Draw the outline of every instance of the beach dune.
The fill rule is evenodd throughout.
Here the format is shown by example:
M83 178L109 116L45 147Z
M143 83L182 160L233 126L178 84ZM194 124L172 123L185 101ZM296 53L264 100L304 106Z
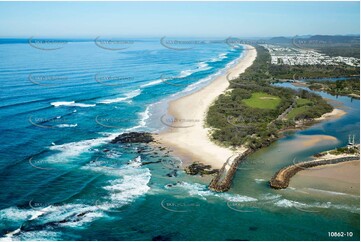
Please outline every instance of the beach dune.
M209 136L209 129L205 127L205 118L209 107L216 99L220 95L225 92L229 85L227 77L232 79L237 77L242 73L250 66L251 66L257 55L256 49L247 45L242 55L239 59L237 64L230 68L222 75L218 77L205 87L196 92L173 101L169 103L168 114L173 117L172 122L167 129L159 134L156 139L160 143L172 149L175 155L180 157L186 164L198 161L218 169L222 167L226 160L236 152L241 152L245 150L241 149L235 152L229 148L219 146L212 141Z

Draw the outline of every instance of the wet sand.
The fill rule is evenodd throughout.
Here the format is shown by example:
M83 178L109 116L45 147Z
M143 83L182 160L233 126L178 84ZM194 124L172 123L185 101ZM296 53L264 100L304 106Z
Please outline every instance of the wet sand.
M327 190L331 191L351 194L358 195L360 194L360 161L356 160L337 164L333 165L326 165L321 167L317 167L306 170L301 171L298 173L291 179L290 186L297 188L311 188Z

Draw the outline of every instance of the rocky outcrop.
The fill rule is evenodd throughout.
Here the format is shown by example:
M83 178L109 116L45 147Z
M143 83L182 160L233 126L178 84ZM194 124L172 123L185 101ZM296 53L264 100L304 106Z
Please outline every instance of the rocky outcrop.
M213 174L218 172L220 170L216 169L212 169L210 165L204 165L203 163L195 162L194 163L187 167L186 166L185 172L190 175L198 175L196 174L204 175Z
M283 168L276 173L272 178L269 183L272 188L277 189L284 189L288 187L291 178L300 171L314 167L319 166L331 164L336 164L342 162L350 161L354 160L358 160L361 158L358 156L345 156L343 157L331 159L321 159L312 161L308 161L299 163Z
M115 144L116 143L149 143L154 141L154 139L151 133L145 132L132 132L128 133L124 133L118 136L109 143L111 143Z

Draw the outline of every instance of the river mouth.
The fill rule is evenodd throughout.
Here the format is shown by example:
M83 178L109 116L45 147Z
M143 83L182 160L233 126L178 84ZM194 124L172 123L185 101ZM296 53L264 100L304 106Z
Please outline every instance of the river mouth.
M354 213L359 213L359 176L359 161L346 164L339 164L340 168L333 167L330 172L334 175L342 173L339 179L333 178L329 175L325 175L329 170L315 172L314 170L310 175L304 170L292 178L289 187L284 190L274 190L269 187L268 182L279 169L294 164L295 160L298 162L308 160L315 154L338 147L342 147L348 145L348 134L354 134L358 144L360 125L359 120L360 104L359 100L352 99L348 97L337 97L324 93L311 91L324 97L331 105L337 103L337 107L345 110L346 114L341 117L324 121L313 125L303 130L297 130L286 132L284 137L275 142L271 145L252 154L248 158L251 162L245 162L245 165L240 164L233 183L234 184L230 191L237 193L242 193L249 196L257 197L268 193L274 196L282 196L282 199L275 203L276 206L294 207L300 211L319 213L332 213L331 211L337 212L342 207L347 208ZM296 87L289 83L277 84L275 85L285 87L310 89L303 87ZM347 172L352 172L352 178L348 177Z

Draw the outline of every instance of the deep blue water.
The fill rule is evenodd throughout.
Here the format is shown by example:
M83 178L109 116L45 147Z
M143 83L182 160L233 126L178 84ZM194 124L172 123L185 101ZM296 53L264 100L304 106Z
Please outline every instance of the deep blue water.
M34 48L27 43L6 43L0 45L0 78L1 82L0 131L2 135L0 163L0 236L20 240L32 239L77 240L271 240L328 240L327 231L343 229L355 233L353 239L359 238L359 208L357 204L359 197L349 197L328 207L321 207L322 212L316 214L302 212L289 205L291 199L296 200L301 198L278 193L268 188L265 182L254 178L263 175L268 179L270 172L283 164L271 165L270 170L263 173L258 169L250 172L239 171L230 192L219 194L207 191L207 179L186 176L175 164L181 160L162 151L137 153L139 147L108 144L118 134L128 131L157 131L166 127L159 120L166 111L168 101L201 88L235 61L243 52L242 48L233 48L226 44L218 43L199 45L187 50L177 50L166 48L157 40L137 40L125 49L113 51L97 47L93 42L70 42L60 49L50 51ZM359 132L359 101L341 97L339 101L348 108L348 114L338 121L329 121L300 132L301 135L324 134L335 136L341 141L351 132ZM243 203L254 212L240 212L231 208ZM300 157L309 157L314 151L329 148L324 146L301 152ZM163 162L140 167L138 161L149 162L159 160ZM277 162L291 153L292 149L277 156ZM297 138L298 133L282 139L280 143ZM178 176L168 176L175 168Z

